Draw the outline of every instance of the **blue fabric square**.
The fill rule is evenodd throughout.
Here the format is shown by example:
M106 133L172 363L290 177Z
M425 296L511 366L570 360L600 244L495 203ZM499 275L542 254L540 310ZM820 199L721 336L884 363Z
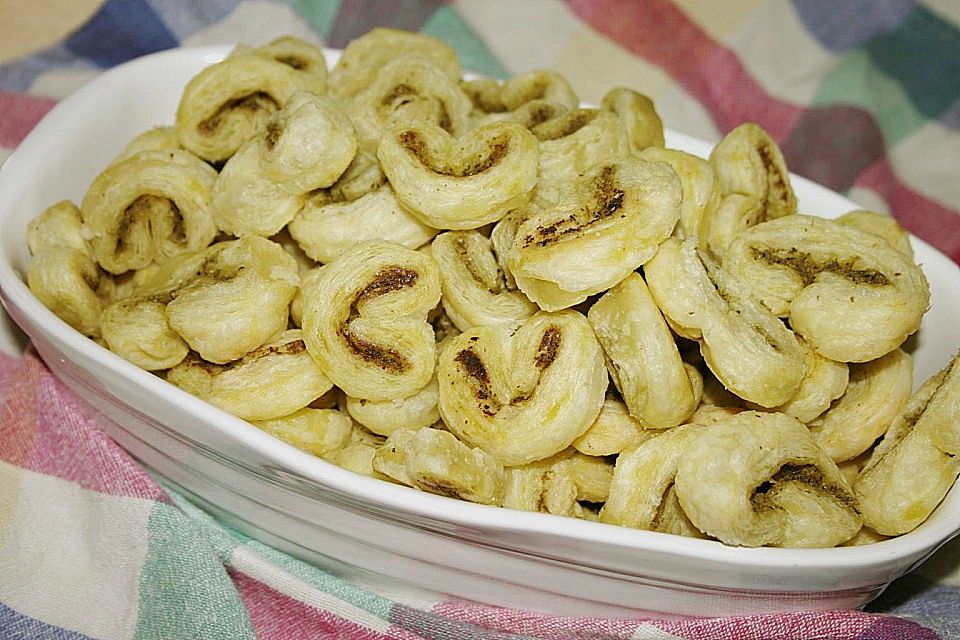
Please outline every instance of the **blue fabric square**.
M98 66L106 68L146 54L178 46L178 42L153 9L143 0L107 0L100 10L84 25L65 40L65 47L77 55L86 58Z

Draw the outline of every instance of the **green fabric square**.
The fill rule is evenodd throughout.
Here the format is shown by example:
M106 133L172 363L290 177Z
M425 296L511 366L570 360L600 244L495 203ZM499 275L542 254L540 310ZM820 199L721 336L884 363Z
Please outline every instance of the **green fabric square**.
M874 37L864 45L875 67L897 82L913 104L918 112L929 118L939 117L960 98L960 29L923 6L919 5L909 12L894 30Z
M322 591L333 595L387 621L393 606L391 601L365 589L353 585L345 580L254 540L250 540L246 545L266 561L277 566Z
M341 5L341 0L287 0L288 3L309 22L322 38L326 39L328 37L337 14Z
M454 10L449 7L440 7L421 28L421 32L445 41L457 51L463 69L502 79L507 78L509 74L482 40L470 26L466 24Z
M217 553L200 527L176 507L162 503L156 503L148 521L149 538L147 555L141 572L138 624L134 637L138 639L219 640L224 638L255 640L256 636L242 600Z
M846 105L858 106L873 116L884 137L885 145L890 148L919 128L928 120L915 106L900 84L877 68L865 50L857 49L843 56L837 65L821 83L813 101L813 106Z

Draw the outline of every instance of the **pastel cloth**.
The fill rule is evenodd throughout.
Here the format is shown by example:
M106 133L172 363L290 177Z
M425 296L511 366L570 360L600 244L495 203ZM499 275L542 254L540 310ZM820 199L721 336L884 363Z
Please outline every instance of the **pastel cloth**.
M909 0L789 1L597 0L444 3L437 0L250 1L108 0L86 24L58 45L0 67L0 163L58 99L104 69L137 56L180 45L260 43L288 33L336 48L375 26L394 26L439 36L457 49L465 68L500 77L536 67L553 67L569 78L583 99L596 102L614 84L628 85L652 96L667 126L713 141L745 119L761 123L781 144L791 169L846 194L867 208L891 212L906 228L960 261L960 11L945 1L923 4ZM75 400L30 350L21 358L0 356L0 638L251 638L295 640L299 638L563 639L960 638L960 543L952 543L918 571L898 581L865 612L845 611L682 621L559 618L456 601L421 592L371 592L307 565L226 528L151 477L81 412Z

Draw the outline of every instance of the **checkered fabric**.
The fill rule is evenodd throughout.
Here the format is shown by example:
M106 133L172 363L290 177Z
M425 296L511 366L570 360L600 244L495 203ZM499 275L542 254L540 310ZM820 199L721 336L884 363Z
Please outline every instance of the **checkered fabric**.
M205 0L107 0L89 21L57 45L0 67L0 163L59 99L106 68L141 55L176 46L243 42L258 44L287 33L337 48L377 25L416 30L444 39L458 51L465 68L501 78L539 66L560 70L585 101L597 101L612 85L627 85L652 96L667 127L714 141L745 119L759 122L778 141L792 170L849 196L864 207L893 214L905 228L960 261L960 6L947 0L923 3L910 0L714 0L441 1L437 0ZM425 593L375 593L325 573L225 527L150 476L79 409L77 402L29 348L23 357L0 356L0 638L249 638L293 640L301 638L560 639L760 639L764 638L907 639L960 637L960 544L949 545L919 570L898 581L866 611L837 611L681 621L564 618L474 604Z

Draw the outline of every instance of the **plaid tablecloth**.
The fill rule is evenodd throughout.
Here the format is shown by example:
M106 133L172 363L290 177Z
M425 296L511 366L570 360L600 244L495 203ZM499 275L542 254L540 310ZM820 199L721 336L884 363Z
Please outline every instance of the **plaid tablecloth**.
M184 44L261 43L287 33L338 48L374 26L393 26L437 35L457 49L466 68L500 77L536 67L554 67L567 77L584 100L597 101L613 84L629 85L653 97L666 126L713 141L745 119L759 122L779 141L791 169L846 194L865 207L892 213L906 228L960 261L960 5L950 0L922 3L907 0L750 0L660 0L478 1L326 0L252 1L108 0L88 22L56 46L0 66L0 163L57 100L107 67L147 53ZM0 638L431 638L436 640L506 638L960 638L960 544L952 543L918 571L898 581L865 612L829 612L679 622L558 618L455 601L425 593L373 592L335 578L222 526L151 477L79 412L72 398L29 349L23 357L0 357Z

